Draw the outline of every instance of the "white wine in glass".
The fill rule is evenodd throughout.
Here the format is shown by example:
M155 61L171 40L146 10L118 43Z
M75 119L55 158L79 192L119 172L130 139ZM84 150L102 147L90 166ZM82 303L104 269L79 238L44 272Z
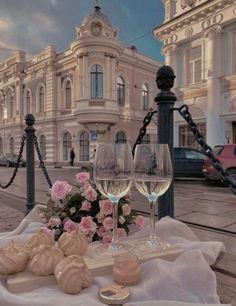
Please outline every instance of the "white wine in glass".
M139 192L147 198L149 202L150 208L150 234L149 238L139 244L143 248L148 251L154 252L161 247L160 241L156 235L155 224L155 206L157 199L167 191L171 183L173 174L171 159L168 144L141 144L136 146L134 160L134 169L135 167L134 179L135 185Z
M102 246L97 249L98 253L102 255L114 256L121 253L129 251L131 247L127 244L123 244L119 243L117 234L118 216L118 203L120 199L126 195L130 188L132 183L134 170L132 153L129 143L115 144L99 143L97 147L95 158L94 171L94 180L97 187L101 194L107 198L112 202L113 210L113 235L111 244Z

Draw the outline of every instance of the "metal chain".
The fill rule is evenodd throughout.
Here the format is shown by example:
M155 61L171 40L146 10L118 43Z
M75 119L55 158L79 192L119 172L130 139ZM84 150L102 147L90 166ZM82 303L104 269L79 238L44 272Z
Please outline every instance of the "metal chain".
M17 159L17 160L13 174L8 183L5 185L0 184L0 188L5 189L9 187L13 182L16 176L19 166L22 156L24 146L25 144L26 137L25 133L22 137L21 144L19 152Z
M50 188L52 187L52 183L45 166L40 150L38 142L37 137L38 136L34 135L34 140L35 146L39 161L40 161L40 166L47 182Z
M204 138L198 129L197 125L196 124L193 120L188 107L185 103L185 105L183 105L179 108L175 108L172 110L177 110L180 114L186 121L188 124L189 129L191 130L195 138L195 139L201 147L203 152L209 157L213 166L219 173L221 177L229 186L231 190L235 195L236 193L236 181L234 181L231 175L228 171L224 169L220 161L218 160L213 152L212 148L205 142Z
M152 117L156 112L157 114L157 111L150 111L152 112L148 112L148 113L143 120L143 125L139 131L139 134L135 143L132 150L132 154L134 155L135 149L138 144L141 144L143 138L146 134L146 130L148 125L150 124Z

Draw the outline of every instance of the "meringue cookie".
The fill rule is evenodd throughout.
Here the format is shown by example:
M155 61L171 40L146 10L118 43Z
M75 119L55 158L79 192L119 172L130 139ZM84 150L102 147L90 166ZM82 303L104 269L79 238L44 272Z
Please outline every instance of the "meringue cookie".
M86 237L84 233L78 230L70 232L64 232L60 237L58 241L58 246L63 252L65 256L74 255L78 255L82 256L86 251L88 244L87 238Z
M14 241L11 241L9 245L8 245L4 248L0 250L0 275L5 275L12 274L20 272L24 270L27 264L28 260L28 255L23 245L18 244Z
M57 264L57 265L54 272L59 288L66 293L71 294L75 294L79 293L82 289L91 286L92 282L92 277L91 273L81 257L77 255L72 255L67 257Z
M31 260L29 261L28 266L29 271L38 276L44 276L53 274L54 270L56 266L64 257L64 256L61 250L54 246L43 246L41 245L38 249L34 249L35 253L35 254Z
M40 229L38 232L28 239L25 243L25 247L29 250L31 250L36 247L42 244L43 245L54 245L54 241L53 237L49 232L44 229Z

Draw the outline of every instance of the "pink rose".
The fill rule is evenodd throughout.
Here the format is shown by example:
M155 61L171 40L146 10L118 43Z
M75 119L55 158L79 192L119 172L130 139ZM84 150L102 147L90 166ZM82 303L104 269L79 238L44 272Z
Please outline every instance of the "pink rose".
M103 214L102 215L100 211L96 216L96 217L98 221L98 223L103 223L105 217Z
M113 218L111 217L106 217L103 222L103 225L106 230L109 230L113 228Z
M64 230L68 232L70 232L74 231L78 229L78 224L69 219L67 219L64 223Z
M76 176L76 182L79 184L84 184L88 181L90 176L88 172L79 172L81 173L77 173Z
M118 218L120 224L124 224L126 220L125 219L123 216L119 216L119 220Z
M106 235L110 234L110 231L108 231L103 227L105 226L100 226L100 227L97 232L99 236L100 237L104 237Z
M131 213L131 209L129 205L128 204L124 204L122 207L123 214L126 216L130 214Z
M51 217L48 222L48 225L51 227L55 227L60 225L61 223L61 221L59 217Z
M138 215L135 220L135 223L138 229L142 229L144 226L144 217L142 215Z
M86 216L88 217L83 217L81 218L81 222L79 224L79 229L85 233L86 235L90 233L91 232L96 232L97 226L95 222L93 220L91 216Z
M88 188L85 192L85 197L88 201L92 202L96 200L97 198L97 192L91 187L92 188Z
M57 182L56 180L52 186L51 191L51 196L53 201L62 200L71 192L72 188L71 184L70 186L66 181L61 181L57 180Z
M103 242L107 244L111 243L112 239L112 236L108 234L104 236L103 237Z
M82 202L82 206L81 206L80 210L87 211L89 211L91 207L91 203L85 200L85 201Z
M124 228L117 228L117 234L118 238L123 238L127 236L127 234Z
M101 213L105 215L106 216L112 214L112 202L109 200L107 199L99 202L100 208Z

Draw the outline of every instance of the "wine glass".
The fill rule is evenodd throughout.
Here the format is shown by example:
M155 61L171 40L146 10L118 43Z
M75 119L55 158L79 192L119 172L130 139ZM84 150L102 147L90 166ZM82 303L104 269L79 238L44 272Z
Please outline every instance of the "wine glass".
M127 143L110 144L106 143L99 143L96 150L94 168L94 180L97 187L101 194L107 198L112 202L113 224L113 233L112 242L109 244L100 246L97 251L102 255L114 256L121 253L129 251L131 249L130 245L119 243L117 234L118 214L118 203L120 199L127 194L131 186L133 178L133 159L130 145Z
M159 249L164 245L160 241L156 235L155 226L155 204L159 196L163 195L168 189L171 183L173 174L172 165L168 144L141 144L136 146L134 160L134 170L135 168L134 179L135 185L139 192L147 198L149 202L150 208L150 234L149 238L145 240L140 242L139 247L145 250L149 251L154 252Z

